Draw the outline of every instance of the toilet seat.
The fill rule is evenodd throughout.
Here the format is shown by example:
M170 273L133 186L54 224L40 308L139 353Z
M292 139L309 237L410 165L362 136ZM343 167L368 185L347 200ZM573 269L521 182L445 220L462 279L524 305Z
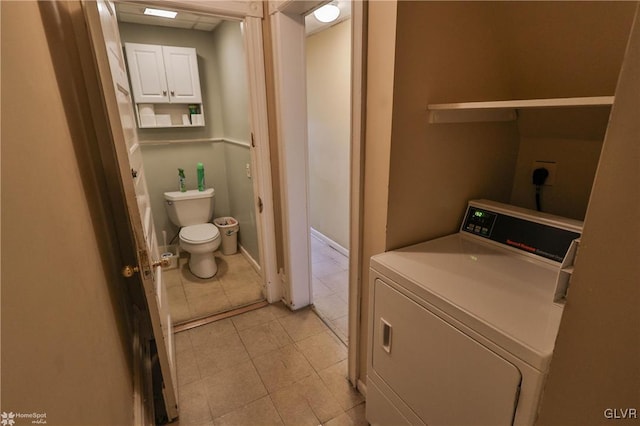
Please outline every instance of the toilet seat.
M210 223L205 223L203 224L191 225L182 228L179 234L181 240L187 243L194 244L203 244L208 243L220 238L220 234L218 228L214 225Z

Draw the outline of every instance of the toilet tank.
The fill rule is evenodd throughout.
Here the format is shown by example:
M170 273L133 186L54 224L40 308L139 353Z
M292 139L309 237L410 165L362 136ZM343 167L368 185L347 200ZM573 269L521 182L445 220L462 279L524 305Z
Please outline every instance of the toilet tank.
M214 188L209 188L203 191L191 190L184 192L177 191L164 193L166 210L172 223L180 227L206 223L210 221L213 215L214 209Z

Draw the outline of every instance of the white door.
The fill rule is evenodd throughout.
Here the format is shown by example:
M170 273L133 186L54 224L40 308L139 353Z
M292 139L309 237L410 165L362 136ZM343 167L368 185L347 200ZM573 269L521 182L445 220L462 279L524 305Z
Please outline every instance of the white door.
M169 95L165 73L165 66L163 56L162 46L145 44L131 43L126 43L125 48L129 66L133 96L137 103L166 103L170 102Z
M170 102L175 103L201 103L201 95L199 75L197 63L197 54L194 48L167 46L162 46L163 56L168 89L170 94Z
M377 376L398 395L426 425L512 425L518 400L521 374L517 367L428 310L377 278L374 284L373 320L371 342L371 363L368 377L377 382ZM366 410L374 416L376 411L368 401ZM377 423L376 418L367 417L373 423Z
M134 238L138 255L138 269L131 279L138 280L143 287L150 319L163 381L163 394L166 410L170 421L178 415L175 358L172 324L167 304L166 289L162 280L162 268L154 260L159 258L159 254L139 144L137 138L134 112L119 35L114 5L110 1L99 0L82 2L91 38L100 80L103 87L104 99L108 113L108 117L119 165L119 175L124 191L131 229Z

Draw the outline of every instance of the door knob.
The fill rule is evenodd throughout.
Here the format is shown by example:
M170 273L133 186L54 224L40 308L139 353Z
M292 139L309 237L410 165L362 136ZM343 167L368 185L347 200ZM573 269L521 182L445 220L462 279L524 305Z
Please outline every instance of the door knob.
M123 267L121 272L124 277L129 278L133 276L133 275L141 270L138 266L127 265ZM166 267L170 265L170 258L161 258L163 259L151 262L150 266L154 268L159 266ZM145 274L146 275L149 271L146 271Z
M128 278L133 276L134 274L135 273L139 271L139 267L137 266L125 265L127 266L124 266L121 272L124 277Z

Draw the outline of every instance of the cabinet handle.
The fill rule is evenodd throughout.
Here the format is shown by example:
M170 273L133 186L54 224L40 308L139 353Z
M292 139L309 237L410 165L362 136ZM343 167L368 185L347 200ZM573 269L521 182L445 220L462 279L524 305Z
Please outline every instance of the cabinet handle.
M381 325L382 341L382 347L384 351L390 354L391 353L392 333L392 327L384 318L380 318Z
M167 91L165 90L163 90L162 94L163 92L163 96L166 96L167 95Z
M175 96L175 93L172 89L171 94L171 96Z

